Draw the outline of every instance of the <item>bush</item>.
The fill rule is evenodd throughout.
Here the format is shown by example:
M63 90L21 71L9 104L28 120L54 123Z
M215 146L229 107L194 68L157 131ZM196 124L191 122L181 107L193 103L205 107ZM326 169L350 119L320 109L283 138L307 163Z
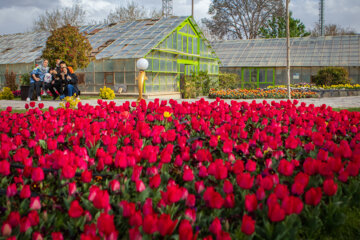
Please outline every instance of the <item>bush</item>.
M348 76L348 73L346 69L342 67L327 67L320 70L319 71L317 75L312 78L312 82L316 84L317 86L321 85L325 85L327 86L332 85L345 84L349 84L350 80Z
M16 75L12 70L10 74L8 71L9 70L6 70L5 75L5 86L9 88L10 88L11 91L16 91L18 89L18 85L16 83Z
M113 99L115 98L115 94L113 90L111 88L107 88L105 85L104 88L100 88L100 94L99 96L103 99Z
M29 86L30 84L30 75L29 73L25 73L21 75L20 85L23 86Z
M222 89L236 89L240 87L241 87L241 82L238 74L230 73L224 73L220 72L219 75L219 88Z
M14 99L14 96L10 88L8 87L4 87L0 93L0 99L3 99L10 100Z
M186 76L182 83L181 84L181 89L182 97L185 98L192 98L203 95L203 96L207 96L209 94L210 88L212 88L216 87L217 83L217 82L211 80L207 72L201 71L197 73L193 71L191 76Z

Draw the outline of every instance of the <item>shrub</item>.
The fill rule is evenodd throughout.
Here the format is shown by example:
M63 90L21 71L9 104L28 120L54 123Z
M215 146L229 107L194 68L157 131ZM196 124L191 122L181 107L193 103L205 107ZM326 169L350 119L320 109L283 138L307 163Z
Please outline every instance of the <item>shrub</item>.
M20 85L23 86L29 86L30 84L30 75L29 73L25 73L21 75Z
M348 76L348 73L346 69L342 67L327 67L320 70L319 71L317 75L312 78L312 82L316 84L317 86L321 85L325 85L327 86L332 85L345 84L349 84L350 80Z
M219 73L219 88L222 89L236 89L240 87L241 83L239 76L239 75L232 73Z
M5 99L10 100L14 99L14 96L10 88L8 87L4 87L0 93L0 99Z
M105 85L104 88L100 88L100 94L99 96L103 99L113 99L115 98L115 94L113 90L111 88L107 88Z
M9 88L10 88L11 91L14 91L18 89L18 85L16 83L16 75L12 70L10 74L8 70L6 70L5 75L5 86Z
M181 91L183 98L192 98L203 95L203 96L207 96L209 94L210 88L212 88L216 87L217 83L216 81L212 81L207 72L201 71L197 73L193 71L191 76L186 76L182 83L181 84Z

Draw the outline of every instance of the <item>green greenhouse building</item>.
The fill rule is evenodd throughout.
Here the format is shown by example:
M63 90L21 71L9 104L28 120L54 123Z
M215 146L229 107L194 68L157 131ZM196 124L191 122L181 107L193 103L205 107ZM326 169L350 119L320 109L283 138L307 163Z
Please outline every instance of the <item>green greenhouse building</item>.
M234 40L213 42L212 45L221 61L220 71L234 73L238 74L241 80L241 87L251 87L264 88L270 85L287 84L286 63L286 38L279 39L262 39L240 40ZM292 38L290 41L290 47L291 83L310 83L312 76L316 75L319 70L324 67L344 67L348 72L352 83L360 83L360 35L344 35L342 36L330 36L312 37Z
M209 43L192 17L172 17L121 22L104 25L105 24L79 27L80 31L88 37L93 49L90 55L94 60L84 69L78 69L76 73L79 79L79 87L82 93L88 93L97 94L103 86L111 87L116 91L119 86L125 86L126 94L134 94L138 93L136 77L139 71L136 67L136 61L141 58L146 58L149 62L149 67L146 71L148 79L144 86L144 94L166 96L172 97L180 94L180 79L184 76L189 75L193 72L206 71L213 80L218 80L219 65L220 61ZM46 40L50 36L49 32L28 33L4 35L0 36L0 84L4 87L6 71L13 71L17 76L17 82L21 74L30 72L35 63L39 61L46 44Z

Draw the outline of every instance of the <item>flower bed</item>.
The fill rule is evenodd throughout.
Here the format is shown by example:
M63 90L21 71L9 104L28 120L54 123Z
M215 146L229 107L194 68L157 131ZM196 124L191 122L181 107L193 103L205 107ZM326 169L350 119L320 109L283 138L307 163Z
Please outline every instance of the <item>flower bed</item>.
M319 90L359 90L360 88L360 84L342 84L327 86L325 85L321 86L317 86L314 84L302 83L300 84L292 84L290 85L292 89L301 89L306 90L304 89ZM271 89L285 89L288 87L285 85L276 85L274 86L269 86L266 88Z
M210 89L209 96L211 98L215 98L217 97L225 99L250 99L265 98L276 99L287 98L287 90L283 89L253 89L249 90L245 89L236 89L220 90ZM318 96L315 92L308 91L294 90L292 91L291 92L291 97L295 99L306 98L313 98Z
M31 108L25 114L11 113L11 108L0 113L0 189L0 213L1 233L2 237L15 236L22 239L41 239L45 237L56 239L142 239L158 239L163 237L185 239L242 239L248 235L255 239L317 239L323 227L335 228L342 220L342 207L359 202L360 134L360 113L346 111L334 112L329 106L316 107L289 101L256 103L234 102L230 105L219 99L211 103L201 100L193 103L169 101L142 102L138 105L127 102L120 106L99 100L96 107L79 104L77 109L60 109L43 112L38 108Z

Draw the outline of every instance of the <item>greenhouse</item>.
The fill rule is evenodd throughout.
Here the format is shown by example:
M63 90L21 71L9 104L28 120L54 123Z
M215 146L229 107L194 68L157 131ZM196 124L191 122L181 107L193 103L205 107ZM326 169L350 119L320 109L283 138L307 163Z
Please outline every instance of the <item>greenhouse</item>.
M214 42L212 45L221 61L220 71L234 73L238 74L241 80L241 87L252 87L263 88L271 85L287 83L286 70L286 39L253 39L249 40L238 40ZM316 75L321 68L330 66L339 67L344 67L348 72L352 83L360 83L360 35L350 35L348 36L333 36L292 38L290 42L291 46L290 56L291 72L291 83L309 83L312 76Z
M146 71L148 79L145 83L144 93L178 94L180 90L180 79L184 76L189 75L193 72L206 71L213 80L218 79L219 60L209 43L192 17L170 17L168 18L139 20L135 21L113 23L108 25L96 25L80 27L80 31L86 35L92 46L93 50L90 55L95 59L84 69L78 69L76 73L79 79L79 87L82 93L98 93L100 88L104 86L110 87L116 90L120 86L126 85L127 94L138 93L136 77L138 73L135 62L140 58L146 58L149 62L149 67ZM30 72L35 63L39 61L47 39L51 35L47 32L15 34L0 36L0 85L4 85L5 79L4 74L6 70L16 72L18 81L21 74Z

